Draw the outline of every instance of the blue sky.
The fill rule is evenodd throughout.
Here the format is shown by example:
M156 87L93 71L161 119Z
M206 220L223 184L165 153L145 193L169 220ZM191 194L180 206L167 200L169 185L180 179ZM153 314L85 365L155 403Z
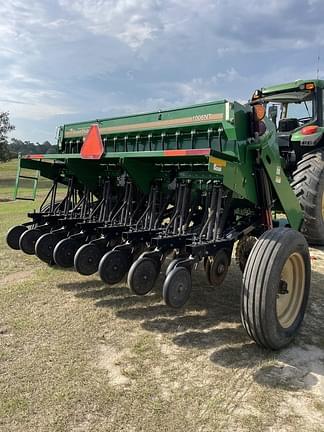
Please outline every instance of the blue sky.
M316 76L317 57L320 52L323 65L319 77L324 77L324 0L181 0L8 0L1 3L0 26L0 111L9 111L16 128L12 136L23 139L42 142L47 139L54 143L56 125L73 121L114 116L127 113L148 111L224 98L246 101L255 88L271 84Z

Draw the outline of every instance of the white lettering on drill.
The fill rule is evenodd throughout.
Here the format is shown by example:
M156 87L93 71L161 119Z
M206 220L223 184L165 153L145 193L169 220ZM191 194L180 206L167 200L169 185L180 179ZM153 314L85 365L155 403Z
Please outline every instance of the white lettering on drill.
M212 114L203 114L199 115L196 115L192 116L192 120L195 121L206 121L210 120Z

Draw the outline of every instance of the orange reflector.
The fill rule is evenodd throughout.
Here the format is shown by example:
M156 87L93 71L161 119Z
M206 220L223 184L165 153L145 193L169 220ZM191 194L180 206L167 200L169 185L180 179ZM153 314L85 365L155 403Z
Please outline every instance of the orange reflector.
M86 159L100 159L104 151L103 143L102 142L98 125L94 123L90 128L88 133L86 137L80 152L81 158Z
M313 90L315 89L315 85L312 81L311 83L306 83L305 85L305 89L309 90Z
M318 130L318 126L316 125L309 125L311 126L306 126L301 129L301 133L304 135L310 135L316 133Z

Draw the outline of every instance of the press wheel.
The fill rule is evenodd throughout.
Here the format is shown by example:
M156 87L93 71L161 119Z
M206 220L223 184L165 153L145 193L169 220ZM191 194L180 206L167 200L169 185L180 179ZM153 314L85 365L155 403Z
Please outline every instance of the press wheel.
M46 233L41 236L37 241L35 247L35 252L36 256L46 263L51 264L53 263L53 255L54 249L56 245L60 240L54 233Z
M155 260L151 258L147 257L142 257L135 261L132 265L129 271L127 280L129 288L137 295L145 295L150 292L153 288L158 277L159 273L159 268Z
M80 246L79 242L72 238L67 238L62 240L55 246L53 256L55 263L59 266L64 268L68 268L73 267L74 261L74 257L77 251Z
M172 260L169 264L166 270L165 275L167 276L173 269L176 265L182 261L183 261L184 258L176 258Z
M34 255L35 253L35 245L37 241L41 236L44 233L39 229L35 228L33 229L27 230L20 236L19 243L19 248L24 252L29 255Z
M102 255L103 255L99 247L92 243L88 243L81 246L77 251L74 258L74 266L78 273L88 276L93 274L97 272Z
M104 255L100 261L98 270L102 281L110 285L116 284L122 281L129 267L129 258L128 254L126 254L119 250L113 250L108 252Z
M163 287L163 298L166 304L171 307L176 308L181 308L188 300L190 296L192 285L191 275L188 269L184 267L179 266L174 268L168 275L165 280Z
M19 241L21 236L24 232L28 230L27 226L21 225L17 225L12 227L8 230L6 237L6 239L8 246L15 250L19 250L20 249L19 245Z

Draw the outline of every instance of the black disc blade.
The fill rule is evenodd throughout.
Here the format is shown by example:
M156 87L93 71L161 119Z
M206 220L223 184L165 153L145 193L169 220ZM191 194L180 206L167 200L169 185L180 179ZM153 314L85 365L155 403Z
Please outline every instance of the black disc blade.
M210 259L208 257L208 264L206 268L207 275L208 281L209 279L210 284L216 287L220 286L224 281L226 277L228 271L229 263L229 259L227 253L223 250L219 250L215 256Z
M113 285L118 283L122 281L127 272L129 268L129 258L128 254L124 254L121 250L114 250L105 254L102 258L99 265L99 274L102 280L109 285Z
M8 232L7 231L6 239L8 246L15 250L19 250L20 249L19 245L19 241L22 234L28 229L26 226L22 225L18 225L10 228Z
M79 248L75 255L74 260L74 266L77 271L81 274L86 276L91 275L97 272L99 266L100 260L102 257L102 253L96 245L90 243L84 245Z

